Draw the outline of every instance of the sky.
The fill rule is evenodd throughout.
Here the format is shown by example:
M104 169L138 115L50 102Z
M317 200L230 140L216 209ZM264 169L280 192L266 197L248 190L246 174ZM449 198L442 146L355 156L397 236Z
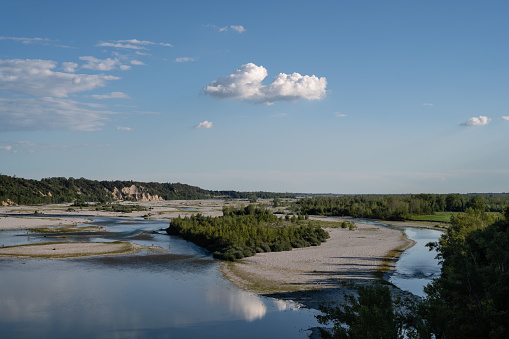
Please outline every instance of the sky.
M391 1L171 1L43 1L7 0L0 2L0 174L33 179L56 177L184 183L212 190L222 190L352 194L509 192L509 46L507 42L509 1Z

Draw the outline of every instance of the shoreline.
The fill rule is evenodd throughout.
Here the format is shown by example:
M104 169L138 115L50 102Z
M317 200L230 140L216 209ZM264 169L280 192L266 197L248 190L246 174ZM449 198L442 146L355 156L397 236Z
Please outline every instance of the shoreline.
M353 230L337 228L327 228L331 238L319 246L295 249L285 252L260 253L233 263L221 262L220 269L223 276L239 288L256 294L299 302L307 307L316 308L320 305L332 301L341 301L344 293L355 293L355 286L362 284L372 284L383 280L390 285L387 281L395 269L395 265L402 252L415 243L406 237L403 230L359 222L355 222L357 228ZM222 214L222 206L230 204L220 200L207 200L180 201L124 202L124 204L137 204L147 207L148 211L138 211L130 213L97 211L90 208L70 208L70 204L60 204L37 206L9 206L0 208L0 231L22 229L70 226L80 227L91 221L86 217L110 217L145 218L162 220L199 213L205 215L216 216ZM347 217L333 217L311 216L310 220L343 221L355 221ZM424 227L428 226L413 222L396 225L387 222L388 225L400 227ZM246 203L238 200L234 205Z
M381 226L356 223L358 229L352 230L337 228L327 229L331 237L319 246L301 248L286 252L259 253L252 257L245 258L232 263L222 262L220 270L224 277L237 287L243 290L263 296L295 301L309 308L318 309L320 305L344 301L344 294L356 294L355 286L363 284L373 284L384 279L386 284L392 286L387 280L394 271L396 262L403 251L416 244L413 240L408 239L402 230L386 228ZM395 286L390 289L400 291Z

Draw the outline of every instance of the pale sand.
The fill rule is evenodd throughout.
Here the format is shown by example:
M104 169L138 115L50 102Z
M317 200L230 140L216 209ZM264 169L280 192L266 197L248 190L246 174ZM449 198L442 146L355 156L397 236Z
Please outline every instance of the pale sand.
M387 267L385 274L390 274L394 269L397 258L403 250L412 246L414 242L406 238L402 231L371 225L356 223L358 229L352 230L338 228L328 229L331 238L319 246L296 249L284 252L259 253L252 257L246 258L234 263L223 263L222 268L224 275L238 287L255 293L291 299L303 303L309 307L315 307L319 304L342 300L343 292L352 292L355 285L380 281L376 274L384 263Z
M43 227L60 226L74 226L79 224L88 222L89 221L81 218L59 218L37 217L14 217L10 216L6 217L0 217L0 230L17 229L39 228Z
M4 257L25 258L29 257L42 258L65 258L89 256L125 254L135 253L139 251L143 248L142 246L126 242L104 243L84 243L73 242L69 243L62 243L40 244L29 245L0 248L0 257Z

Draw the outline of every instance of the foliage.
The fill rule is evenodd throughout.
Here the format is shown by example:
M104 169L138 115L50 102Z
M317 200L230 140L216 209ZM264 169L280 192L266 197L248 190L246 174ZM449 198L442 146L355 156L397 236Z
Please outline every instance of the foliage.
M344 216L351 216L357 218L367 218L387 220L401 220L414 219L419 215L430 215L442 212L463 212L470 208L494 212L501 212L504 205L509 204L509 193L499 194L426 194L404 195L356 195L334 196L323 196L301 199L295 203L294 209L302 213L313 215Z
M130 205L112 204L100 204L96 205L95 209L99 211L110 211L115 212L130 213L134 211L144 211L148 210L148 208L138 205L134 205L128 204Z
M483 205L473 202L464 213L460 213L452 217L451 226L438 242L429 244L430 248L438 250L438 258L442 261L441 276L425 287L426 297L421 301L406 299L391 299L389 292L381 287L359 287L357 299L351 296L346 299L347 303L339 307L321 307L324 314L316 317L323 324L334 322L333 334L323 332L325 338L400 338L403 332L409 338L509 338L509 205L503 209L503 218L499 219L494 215L485 213Z
M482 209L469 208L465 214L461 214L453 218L452 225L437 243L430 244L430 247L437 249L438 255L442 262L442 269L441 276L425 288L427 297L420 310L427 323L430 332L438 337L453 338L478 338L482 337L499 338L509 338L509 205L504 210L504 219L495 221L493 217L484 213Z
M357 289L358 296L350 295L345 295L346 305L330 307L322 306L319 309L325 314L316 316L317 320L322 324L326 324L332 322L334 326L332 333L322 330L321 333L322 338L338 339L347 338L371 338L396 339L403 338L404 316L400 311L395 310L395 305L388 287L378 284L374 286L359 286Z
M168 183L121 181L98 181L82 178L78 179L61 177L45 178L40 181L0 175L0 203L11 201L16 204L27 205L35 204L66 203L75 202L76 206L85 206L89 202L97 202L106 203L114 200L113 192L134 185L138 187L143 187L146 192L153 196L157 195L165 200L185 200L219 198L246 198L250 197L263 198L293 198L295 195L284 193L255 192L215 191L205 190L197 187L179 183Z
M304 224L296 218L292 221L285 221L265 209L251 204L242 209L236 209L232 207L223 206L223 217L206 217L200 214L189 217L173 219L166 230L168 234L180 236L212 251L216 258L232 261L253 255L260 252L285 251L300 247L315 246L326 240L329 236L327 232L310 222Z

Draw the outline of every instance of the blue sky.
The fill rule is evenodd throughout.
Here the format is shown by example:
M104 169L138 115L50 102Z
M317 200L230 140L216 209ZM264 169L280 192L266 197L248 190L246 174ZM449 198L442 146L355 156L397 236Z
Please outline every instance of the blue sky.
M509 46L507 42L509 2L503 1L190 1L13 1L0 2L0 173L35 179L57 176L109 180L180 182L216 190L339 193L390 193L509 192Z

